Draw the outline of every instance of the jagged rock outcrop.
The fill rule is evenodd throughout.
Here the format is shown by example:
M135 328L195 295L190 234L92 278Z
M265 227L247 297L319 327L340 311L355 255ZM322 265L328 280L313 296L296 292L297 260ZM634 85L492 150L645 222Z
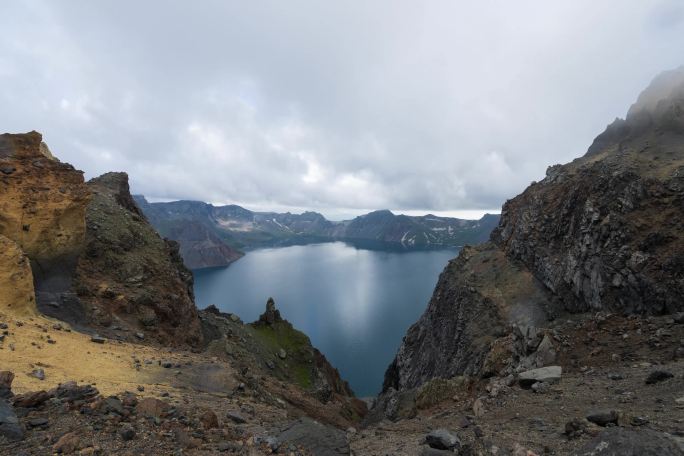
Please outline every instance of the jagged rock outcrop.
M16 243L0 234L0 312L16 316L31 316L36 314L36 308L33 277L29 261Z
M35 283L38 305L41 310L49 312L49 304L60 300L62 294L68 290L77 259L83 249L85 232L85 210L90 198L90 193L84 181L82 172L65 163L61 163L52 156L39 133L34 131L26 134L0 134L0 234L15 242L30 260Z
M552 364L557 351L554 340L543 326L562 312L607 311L651 314L676 312L684 309L684 115L684 68L657 78L630 110L626 120L618 120L596 139L586 155L566 165L550 167L544 180L534 183L521 194L504 205L500 223L491 235L491 242L472 248L465 248L444 270L425 313L408 331L394 360L387 371L380 403L390 403L392 398L433 378L448 378L462 374L478 376L501 375Z
M128 176L124 173L107 173L88 182L93 195L86 214L87 226L85 250L79 261L73 289L84 307L83 311L89 322L106 327L111 325L128 327L148 334L167 344L199 343L202 337L196 308L193 301L192 275L183 265L175 242L162 239L147 221L129 193Z
M283 367L282 373L285 378L291 377L304 388L312 391L323 402L327 402L335 396L353 397L354 395L348 383L341 378L339 371L332 366L321 352L312 345L310 339L303 333L294 328L291 323L281 317L280 311L276 308L274 299L268 298L265 312L251 325L262 339L272 346ZM276 375L281 369L274 369Z
M255 379L262 375L277 383L280 396L286 401L298 407L311 417L322 420L327 423L345 427L363 417L367 411L366 404L355 397L347 382L342 379L338 370L333 367L321 352L314 347L307 336L282 317L273 299L269 298L264 312L256 322L245 324L234 314L223 313L213 305L199 312L208 354L229 360L235 369L244 373L246 384L256 388Z
M684 220L684 68L657 78L630 110L626 120L614 123L594 142L587 155L566 165L551 167L544 179L504 205L500 224L491 238L512 259L522 262L572 311L607 310L629 313L655 313L672 312L684 309L684 237L682 233Z
M425 312L418 321L410 327L396 356L386 373L383 390L400 390L416 387L433 378L448 378L458 375L479 375L483 370L494 371L503 370L503 363L516 354L513 337L502 339L509 333L511 324L526 328L540 326L559 311L551 296L529 271L513 263L498 249L489 242L480 246L464 248L458 257L450 262L440 276L435 291ZM497 342L505 347L489 356L490 348L495 347ZM535 349L542 339L536 341Z

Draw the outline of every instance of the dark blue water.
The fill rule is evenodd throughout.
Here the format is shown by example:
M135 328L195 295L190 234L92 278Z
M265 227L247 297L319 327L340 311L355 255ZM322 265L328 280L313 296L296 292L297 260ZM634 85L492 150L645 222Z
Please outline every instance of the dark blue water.
M392 360L407 329L422 314L432 293L439 274L450 259L457 255L455 250L414 251L408 252L358 249L342 242L254 250L228 268L194 271L197 304L201 309L213 303L223 311L236 313L245 321L254 321L264 311L267 298L272 295L283 317L305 333L349 382L358 396L376 395L381 388L385 369Z

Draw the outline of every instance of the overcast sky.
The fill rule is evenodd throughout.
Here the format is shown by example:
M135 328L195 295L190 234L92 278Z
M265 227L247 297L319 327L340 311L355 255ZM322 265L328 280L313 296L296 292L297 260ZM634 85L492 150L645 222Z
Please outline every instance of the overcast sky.
M113 169L129 172L133 191L157 199L197 199L217 203L239 203L253 209L314 209L335 219L381 207L401 212L445 212L472 215L498 208L534 180L541 179L547 166L583 155L593 138L617 116L623 116L638 94L658 72L684 64L684 4L681 0L455 1L321 1L275 0L245 1L3 0L0 4L0 130L14 132L39 130L54 153L92 177Z

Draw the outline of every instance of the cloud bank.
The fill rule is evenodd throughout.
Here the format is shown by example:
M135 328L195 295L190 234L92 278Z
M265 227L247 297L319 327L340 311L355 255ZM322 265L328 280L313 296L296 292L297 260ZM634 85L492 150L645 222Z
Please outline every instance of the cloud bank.
M2 131L41 131L54 153L92 176L111 170L128 171L134 191L156 199L196 199L219 203L237 202L252 208L310 208L332 216L386 207L400 212L478 210L496 208L543 175L546 166L581 156L596 135L617 116L623 116L640 91L658 72L684 64L684 6L679 0L543 2L539 1L419 2L394 0L338 2L265 0L257 2L221 1L27 0L0 3L0 123Z

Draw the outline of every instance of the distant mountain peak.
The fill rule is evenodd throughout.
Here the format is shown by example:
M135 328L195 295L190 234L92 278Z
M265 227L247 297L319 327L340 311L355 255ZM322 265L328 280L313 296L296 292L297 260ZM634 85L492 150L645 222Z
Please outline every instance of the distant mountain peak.
M605 129L594 141L588 150L586 156L590 156L609 150L611 146L619 145L624 142L649 132L667 132L671 134L679 135L684 133L684 66L664 72L657 76L639 96L636 101L630 108L625 119L618 118ZM612 150L620 151L622 147L618 147Z
M660 106L663 102L670 103L675 101L684 100L684 65L679 68L663 72L654 78L647 88L641 92L636 101L630 108L627 115L627 120L645 111L652 114L661 108Z

